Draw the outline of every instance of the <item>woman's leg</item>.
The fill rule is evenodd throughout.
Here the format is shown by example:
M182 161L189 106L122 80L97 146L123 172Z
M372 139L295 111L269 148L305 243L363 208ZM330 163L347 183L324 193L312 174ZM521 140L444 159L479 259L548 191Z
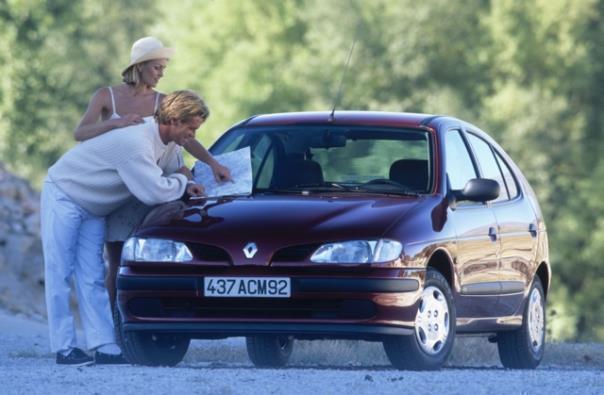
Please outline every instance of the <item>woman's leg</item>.
M106 287L108 292L112 311L115 305L116 295L116 280L121 258L121 255L124 242L115 241L117 242L107 242L105 243L109 265L105 280Z

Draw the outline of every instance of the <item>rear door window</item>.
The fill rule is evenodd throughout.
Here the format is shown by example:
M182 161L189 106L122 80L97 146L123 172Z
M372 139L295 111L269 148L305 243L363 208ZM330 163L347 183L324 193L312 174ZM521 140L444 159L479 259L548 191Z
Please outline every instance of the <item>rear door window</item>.
M468 139L473 149L482 173L482 178L492 179L498 182L500 187L500 195L492 202L498 202L508 200L508 196L505 182L490 145L486 141L471 133L467 133Z
M503 174L504 180L508 189L510 199L513 199L518 196L519 192L518 191L517 182L510 168L503 158L495 151L497 161Z

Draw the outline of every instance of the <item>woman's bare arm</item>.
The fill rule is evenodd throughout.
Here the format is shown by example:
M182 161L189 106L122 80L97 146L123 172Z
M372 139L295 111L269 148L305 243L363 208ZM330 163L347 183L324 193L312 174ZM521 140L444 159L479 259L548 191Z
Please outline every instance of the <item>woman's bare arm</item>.
M87 109L74 132L74 137L76 141L84 141L93 138L110 130L142 122L142 117L135 114L130 114L118 119L108 119L103 121L99 121L102 114L103 108L110 108L105 105L109 102L109 93L107 88L101 88L95 92L91 99Z

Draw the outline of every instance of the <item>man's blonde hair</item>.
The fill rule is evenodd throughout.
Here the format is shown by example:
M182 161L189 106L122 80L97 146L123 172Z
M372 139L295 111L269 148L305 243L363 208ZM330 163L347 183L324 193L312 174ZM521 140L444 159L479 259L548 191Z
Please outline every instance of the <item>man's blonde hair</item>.
M188 90L179 90L171 93L164 97L155 115L156 121L160 124L166 124L173 120L177 120L181 122L186 122L194 117L199 116L205 121L209 116L209 109L203 99L195 92Z

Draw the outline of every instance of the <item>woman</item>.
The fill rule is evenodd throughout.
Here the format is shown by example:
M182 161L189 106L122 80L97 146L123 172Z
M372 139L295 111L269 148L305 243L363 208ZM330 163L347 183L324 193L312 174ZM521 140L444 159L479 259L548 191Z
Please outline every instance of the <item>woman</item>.
M123 84L101 88L95 92L82 119L74 132L74 137L78 142L93 138L111 130L143 122L143 118L153 115L164 95L154 89L163 74L169 60L175 51L171 48L164 47L161 41L153 37L143 37L132 45L130 63L122 72ZM123 243L149 209L136 199L111 214L107 219L106 246L109 264L109 268L106 278L106 284L112 307L114 306L116 290L116 276L120 261ZM209 165L218 181L230 181L230 173L227 168L219 164L197 140L193 140L184 147L193 156ZM178 163L166 163L161 160L159 164L166 174L172 173L185 165L180 154L176 156ZM167 150L167 154L180 149L173 143Z

